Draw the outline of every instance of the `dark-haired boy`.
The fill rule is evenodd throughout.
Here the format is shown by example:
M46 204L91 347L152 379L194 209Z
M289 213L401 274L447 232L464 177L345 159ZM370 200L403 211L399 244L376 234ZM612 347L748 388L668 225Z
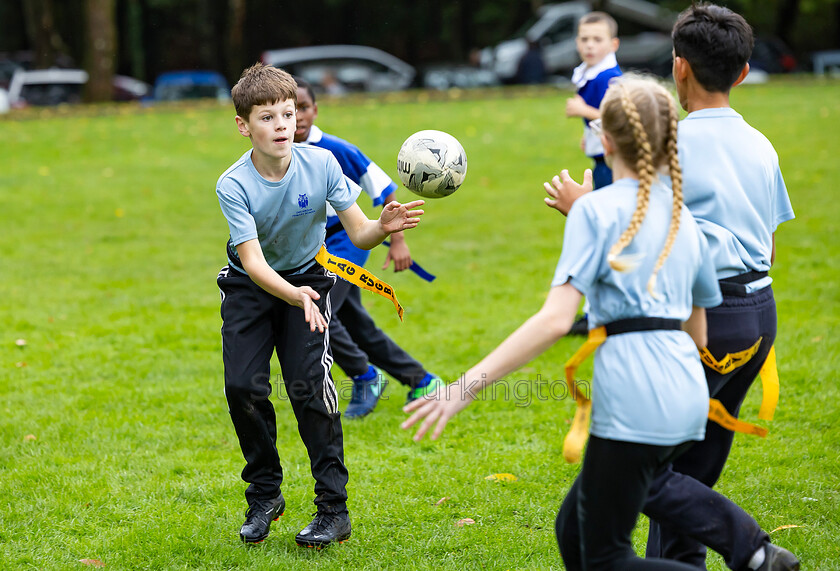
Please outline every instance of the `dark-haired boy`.
M679 125L678 142L685 203L708 239L724 299L720 306L707 309L708 350L719 362L725 355L755 348L755 354L739 368L722 375L703 362L711 397L720 400L736 418L747 391L766 358L776 336L776 311L768 271L775 257L774 233L777 225L794 217L778 162L778 156L769 141L729 106L729 91L746 77L753 42L752 29L740 15L717 5L699 4L681 13L674 27L674 77L680 103L689 114ZM674 462L673 468L656 476L643 512L651 518L647 556L680 560L705 570L706 544L724 556L727 566L737 570L784 571L800 569L798 560L790 552L769 542L769 537L751 516L709 488L716 483L731 448L733 433L709 421L704 441L694 444ZM544 186L550 196L545 203L565 214L578 197L592 190L590 184L579 185L564 171Z
M317 515L295 538L302 546L317 547L348 539L351 531L346 490L348 475L343 458L343 439L337 395L330 373L331 359L328 349L328 331L331 314L329 292L337 277L314 261L324 242L327 203L332 204L354 243L363 248L373 248L389 234L416 226L423 211L411 210L424 202L417 201L403 205L393 202L385 206L378 221L369 220L355 203L359 190L349 188L338 164L330 152L312 147L293 145L297 86L288 72L259 63L245 70L232 92L239 132L250 140L252 147L218 179L216 193L229 226L228 263L216 279L222 294L221 310L225 392L230 414L247 464L241 476L249 485L245 493L249 508L239 535L244 542L257 543L268 537L271 521L282 515L286 503L280 490L283 474L276 445L276 415L271 401L270 360L276 349L289 399L297 420L299 433L308 451L315 484Z
M690 114L680 123L678 137L685 203L708 239L724 299L720 306L707 309L708 335L707 349L713 360L723 361L727 355L754 350L752 357L734 370L724 372L712 360L703 358L710 396L719 400L737 418L743 400L768 355L776 337L776 309L768 271L775 258L775 231L778 225L795 217L772 144L730 107L729 91L746 77L754 41L751 27L741 16L724 7L700 3L681 12L673 29L674 55L673 74L681 106ZM734 433L709 421L704 441L694 444L672 464L675 471L690 476L711 487L717 482L729 453ZM647 552L650 557L669 557L705 568L705 548L699 542L652 521ZM734 546L741 554L753 552L750 559L726 563L750 569L799 569L799 563L791 553L769 543L769 538L755 537L756 544ZM698 512L715 509L702 505L686 494L684 507ZM681 489L671 487L667 492L675 502ZM653 486L649 503L662 491Z
M344 280L338 280L332 291L333 318L330 322L330 347L335 361L351 379L353 385L351 398L344 414L346 418L360 418L373 411L383 392L386 384L380 368L409 388L407 400L411 401L436 391L444 383L381 330L362 304L360 288ZM296 142L305 143L326 149L335 156L345 175L373 199L374 206L386 204L396 199L397 186L385 172L352 143L323 132L313 123L318 114L316 95L308 81L295 77L298 86ZM355 246L332 209L328 207L326 247L330 252L363 267L370 253ZM395 271L403 271L411 267L411 255L402 233L393 233L384 268L393 260Z

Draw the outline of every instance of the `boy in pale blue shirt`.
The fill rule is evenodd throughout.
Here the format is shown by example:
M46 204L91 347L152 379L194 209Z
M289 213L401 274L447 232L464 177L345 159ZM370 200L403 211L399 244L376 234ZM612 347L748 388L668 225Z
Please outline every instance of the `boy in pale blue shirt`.
M689 114L679 125L679 148L683 172L686 204L706 236L723 296L723 304L707 311L708 341L703 361L710 395L720 401L732 416L737 417L745 397L772 348L777 332L776 307L768 271L775 259L775 232L779 224L795 218L779 165L778 155L769 141L730 107L729 91L746 77L754 41L751 26L739 15L719 5L695 5L681 13L673 29L674 53L673 75L681 105ZM674 462L673 469L713 487L721 474L733 441L733 432L709 422L704 440L690 448ZM765 533L735 548L726 562L733 568L788 570L800 569L798 560L788 551L771 543ZM705 564L705 548L698 541L670 527L651 522L647 555L679 559L702 568ZM731 371L720 366L728 355L748 351L753 355ZM702 511L705 507L684 492L685 509ZM748 523L738 521L734 527L743 529Z
M704 370L711 397L720 401L731 415L737 417L744 398L770 352L776 335L776 309L768 271L775 258L775 231L778 225L794 217L774 148L764 136L749 125L729 105L729 91L748 74L753 37L749 24L739 15L723 7L707 4L693 6L681 13L673 29L674 51L674 79L681 105L690 114L680 123L678 145L683 174L685 202L708 241L723 296L723 304L707 310L709 359L704 356ZM705 569L706 550L703 543L720 552L731 569L788 571L799 569L798 559L785 549L770 543L769 537L747 513L720 510L720 506L705 501L694 485L697 480L711 488L719 478L733 441L733 432L709 421L704 441L692 446L674 462L673 470L654 481L645 511L651 518L647 556L674 558ZM565 170L545 185L548 205L566 214L577 198L591 191L591 183L577 184ZM753 356L726 373L719 365L729 354L751 351ZM679 512L694 514L696 518L660 525L661 516Z
M258 543L268 537L272 520L276 520L286 508L280 488L284 477L276 445L276 414L271 402L270 361L274 351L278 356L285 388L297 420L299 434L307 449L315 485L317 515L295 538L299 546L318 547L348 539L351 532L346 489L348 474L344 463L343 440L337 393L330 374L331 359L328 348L328 333L331 310L329 292L337 277L314 261L324 243L327 203L334 208L355 244L369 250L390 234L418 225L422 200L403 205L393 202L385 206L378 221L369 220L355 203L359 189L350 190L335 158L326 150L293 144L297 87L290 75L280 69L259 64L245 70L232 92L239 132L250 140L252 147L218 179L216 192L229 228L228 261L216 280L221 291L222 340L226 400L246 464L241 476L249 485L245 493L249 508L239 536L246 543Z

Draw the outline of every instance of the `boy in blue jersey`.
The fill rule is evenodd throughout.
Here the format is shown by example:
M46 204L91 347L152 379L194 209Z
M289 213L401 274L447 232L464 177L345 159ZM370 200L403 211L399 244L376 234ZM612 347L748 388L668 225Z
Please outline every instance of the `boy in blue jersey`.
M577 95L566 102L566 117L582 117L584 126L584 133L581 146L587 156L593 158L592 180L595 190L612 183L612 172L605 162L603 146L598 135L591 130L590 123L600 117L599 107L609 85L610 80L622 74L614 55L620 45L617 36L617 23L611 16L603 12L592 12L583 16L579 22L576 40L576 48L583 62L573 72L572 81L577 88Z
M591 123L600 119L599 107L611 80L622 75L615 54L619 46L617 35L617 23L610 15L603 12L592 12L583 16L579 21L576 42L577 51L583 61L573 72L572 81L578 89L576 96L566 101L566 117L582 117L585 132L580 145L585 154L593 160L594 164L591 174L587 171L584 176L585 181L591 181L596 190L612 183L612 171L605 161L603 146L598 133L593 130ZM588 330L586 313L577 317L569 334L586 335Z
M351 400L345 412L346 419L362 417L373 411L384 389L385 381L379 368L410 388L408 395L409 401L434 391L442 384L441 380L426 369L379 328L362 304L359 287L339 279L331 291L333 317L330 322L330 347L335 361L352 380L353 388ZM366 156L354 145L342 139L325 133L313 124L318 112L315 93L308 82L297 77L297 128L295 132L295 142L304 143L327 149L336 157L346 177L359 186L372 198L374 206L386 204L396 199L397 186L386 173ZM334 211L328 206L326 247L332 253L363 267L370 253L355 246ZM389 250L383 270L393 261L395 272L404 271L411 266L412 260L402 232L391 234Z
M246 463L241 477L250 484L245 493L249 508L239 535L244 542L257 543L268 537L271 521L282 515L286 504L280 489L284 477L276 445L276 415L270 399L270 359L276 350L289 400L297 420L299 433L308 451L315 484L317 515L296 537L297 544L314 548L346 540L351 532L346 489L348 474L344 464L343 439L336 392L330 373L331 359L328 348L331 312L329 292L337 277L314 261L324 244L327 203L333 207L354 243L363 248L373 248L391 233L417 226L422 210L411 210L424 202L416 201L403 205L393 202L385 206L378 221L369 220L355 203L359 191L350 189L333 155L319 148L293 145L297 86L289 74L274 67L257 64L245 70L232 92L239 132L250 140L252 147L219 178L215 192L229 227L228 262L216 280L222 293L221 313L225 390L229 411Z

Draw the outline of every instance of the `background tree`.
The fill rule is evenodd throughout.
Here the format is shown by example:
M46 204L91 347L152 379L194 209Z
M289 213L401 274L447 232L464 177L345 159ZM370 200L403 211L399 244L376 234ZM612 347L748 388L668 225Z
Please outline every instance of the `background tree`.
M115 0L85 0L86 26L86 35L84 60L86 69L90 75L85 91L85 100L94 102L111 100L113 95L113 78L115 70L116 43Z

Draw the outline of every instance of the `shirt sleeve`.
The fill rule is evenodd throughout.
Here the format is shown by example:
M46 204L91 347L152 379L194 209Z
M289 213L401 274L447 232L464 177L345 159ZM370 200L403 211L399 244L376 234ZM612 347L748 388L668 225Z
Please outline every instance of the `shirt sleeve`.
M235 184L223 179L218 185L216 191L222 211L229 225L231 242L235 246L252 239L258 238L258 234L255 221L241 192L236 192Z
M327 200L332 207L337 211L343 211L349 208L356 202L361 190L359 186L354 184L352 188L348 183L349 179L344 175L335 157L330 153L328 157L326 165L327 185Z
M589 296L593 286L600 276L605 258L603 237L599 235L597 220L592 209L585 199L585 196L576 201L569 213L565 227L562 253L556 269L551 287L563 285L569 281L582 295Z
M700 266L692 288L692 303L694 306L707 308L714 307L721 304L723 300L718 280L713 258L710 253L708 244L705 237L698 227L695 226L700 245Z
M397 190L397 186L392 180L378 165L371 161L361 179L361 186L373 199L373 205L378 206L384 204L386 197Z
M780 169L778 163L775 164L775 175L772 183L773 189L773 206L774 214L771 232L775 232L778 226L782 223L790 220L795 217L785 183Z

